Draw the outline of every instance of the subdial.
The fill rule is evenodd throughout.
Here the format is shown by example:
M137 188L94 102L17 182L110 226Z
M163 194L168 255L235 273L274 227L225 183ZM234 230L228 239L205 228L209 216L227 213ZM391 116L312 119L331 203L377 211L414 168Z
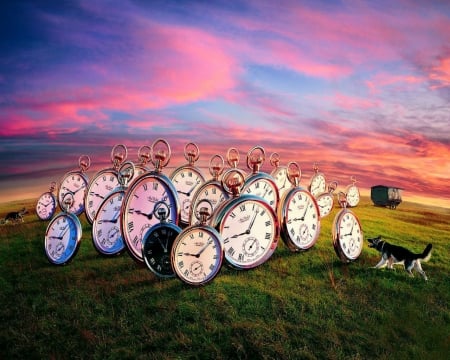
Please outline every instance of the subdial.
M258 239L254 237L249 237L244 241L243 246L243 252L249 257L255 257L258 252L260 247Z

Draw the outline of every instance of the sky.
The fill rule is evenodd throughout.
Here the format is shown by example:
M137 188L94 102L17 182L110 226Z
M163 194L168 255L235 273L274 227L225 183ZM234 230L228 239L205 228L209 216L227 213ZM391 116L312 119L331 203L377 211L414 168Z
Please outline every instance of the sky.
M450 2L437 0L325 1L262 0L240 1L149 1L139 0L83 1L33 1L5 0L0 6L0 202L38 197L67 172L76 169L81 154L91 157L90 177L102 169L111 167L110 154L115 143L127 145L129 160L137 161L137 149L163 137L172 148L171 168L186 164L183 154L184 146L192 141L201 149L197 165L206 171L211 156L217 154L224 156L230 147L236 147L241 153L240 167L245 168L247 152L254 146L262 146L267 153L263 171L272 172L268 159L272 152L279 153L281 166L295 160L303 171L302 186L308 186L315 162L329 181L338 181L338 191L344 191L354 175L363 195L372 186L381 184L404 187L403 199L450 207L449 181L450 165Z

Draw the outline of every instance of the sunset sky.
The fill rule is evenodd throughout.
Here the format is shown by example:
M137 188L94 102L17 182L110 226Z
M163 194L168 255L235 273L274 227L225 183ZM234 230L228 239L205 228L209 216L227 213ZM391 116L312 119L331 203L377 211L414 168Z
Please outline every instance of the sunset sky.
M37 197L68 171L77 167L79 155L87 154L91 159L90 178L97 171L110 166L110 151L118 143L128 146L130 160L137 161L137 149L159 138L167 139L172 149L171 168L184 164L183 149L186 143L195 142L200 148L199 166L205 168L213 154L225 155L230 146L239 149L243 169L247 151L258 144L265 149L268 158L273 151L281 156L281 166L296 160L304 173L301 185L308 186L315 161L329 181L337 180L339 190L344 190L353 175L363 190L382 183L405 188L403 198L450 207L449 177L450 173L450 1L360 1L147 1L141 0L91 1L1 1L0 19L0 202ZM264 171L272 170L267 158Z

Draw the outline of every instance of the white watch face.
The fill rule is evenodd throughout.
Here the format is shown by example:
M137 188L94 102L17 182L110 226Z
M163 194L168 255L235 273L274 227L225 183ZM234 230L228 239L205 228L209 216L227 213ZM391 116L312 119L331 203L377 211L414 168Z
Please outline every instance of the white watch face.
M195 212L198 203L203 200L209 200L212 206L212 212L225 200L229 198L228 194L225 191L219 183L208 183L203 186L197 190L191 205L190 224L193 225L197 223L199 219ZM206 222L209 223L209 221Z
M287 200L285 212L285 231L291 242L297 249L302 250L310 249L316 242L320 233L320 214L314 198L310 193L304 190L299 190L289 194Z
M347 200L347 204L352 207L356 207L359 202L360 198L359 189L354 185L352 185L348 188L346 196Z
M286 167L278 167L272 174L273 177L278 188L279 192L280 195L284 193L284 191L290 188L290 183L288 180L287 175L287 171Z
M182 168L172 174L171 179L177 191L181 209L180 217L180 221L188 225L190 219L191 205L192 198L196 191L205 181L203 176L196 170L187 166L186 168Z
M225 213L220 224L220 231L224 244L225 257L231 265L241 268L249 268L257 266L267 260L271 256L277 245L278 228L278 221L272 209L266 204L260 201L248 199L244 201L238 202Z
M125 246L120 226L120 216L121 208L124 196L124 192L121 191L111 194L100 204L92 225L92 234L94 246L101 254L108 255L114 255L119 253L123 250Z
M278 189L275 183L265 178L259 178L245 185L242 191L243 194L252 194L261 197L267 201L270 205L274 211L277 211L278 202L279 200Z
M339 218L337 225L338 237L337 239L338 245L343 255L349 260L355 260L360 254L362 250L363 246L363 235L361 227L359 222L356 216L350 211L345 211Z
M71 216L68 214L62 213L56 216L48 225L45 236L45 252L49 261L55 264L64 264L70 260L74 256L78 249L79 242L81 238L81 229L79 225L78 220L75 216Z
M103 171L96 175L92 180L89 187L86 197L85 205L86 207L85 211L88 221L92 223L95 217L97 211L100 205L107 196L110 193L117 188L121 184L119 184L117 172L113 170L108 171Z
M40 196L36 205L36 212L38 216L41 220L49 220L54 214L56 210L56 200L53 194L49 192L46 192Z
M199 285L204 284L212 280L217 274L221 268L223 257L223 249L219 238L213 233L201 227L194 226L181 233L176 239L173 245L172 252L172 262L175 272L180 279L192 285Z
M317 197L316 201L319 208L320 214L322 218L328 215L329 215L332 210L334 203L333 195L329 193L325 193Z
M73 214L77 215L81 214L84 210L84 200L87 192L88 182L86 178L82 174L78 172L71 172L66 175L61 182L59 189L58 195L58 199L59 203L61 209L65 210L63 200L66 194L71 194L73 197L73 202L71 206L68 211Z
M317 196L322 193L326 191L326 180L324 175L320 173L317 173L312 177L310 185L310 191L312 195L316 197Z
M123 234L125 243L130 252L131 256L138 261L143 261L142 250L142 241L148 229L153 225L160 222L153 213L155 204L160 201L164 201L168 206L170 213L166 221L177 224L178 220L178 204L176 198L175 190L168 186L166 182L161 180L158 176L146 176L140 178L129 187L126 194L121 215L121 227Z

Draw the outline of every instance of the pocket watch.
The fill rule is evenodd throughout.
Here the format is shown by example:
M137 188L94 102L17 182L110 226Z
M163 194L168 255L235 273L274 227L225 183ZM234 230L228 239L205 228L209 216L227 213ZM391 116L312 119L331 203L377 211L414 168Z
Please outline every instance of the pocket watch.
M338 199L342 208L335 217L332 226L332 233L333 245L336 253L340 260L347 263L356 260L361 253L363 246L363 231L358 217L350 210L346 207L347 201L345 192L339 192Z
M180 221L180 226L187 226L190 220L191 204L192 197L196 190L206 181L200 169L195 166L195 162L199 159L199 147L194 143L187 143L184 150L184 155L188 163L179 167L173 171L170 177L177 191L181 208Z
M86 196L85 203L85 212L87 220L92 224L99 206L108 194L119 186L118 175L118 170L120 166L127 158L127 149L125 145L118 144L114 146L111 152L111 161L114 167L101 170L95 175L90 182Z
M130 184L126 192L122 205L120 219L121 229L127 249L131 257L139 263L143 264L144 262L142 255L142 241L145 234L149 228L159 222L153 214L154 205L160 201L164 201L168 206L170 210L170 214L167 221L178 225L179 220L180 208L176 190L170 179L162 173L162 169L169 163L171 152L169 144L163 139L156 139L151 147L150 159L155 169L139 176Z
M337 187L337 183L338 182L334 181L328 185L328 191L321 194L316 197L316 201L320 211L320 217L322 218L328 215L329 215L333 208L334 204L334 193L333 195L334 189L335 191Z
M74 213L70 212L75 197L70 193L66 193L62 202L62 212L56 215L50 222L47 227L45 235L45 253L48 260L51 264L58 265L65 265L73 259L79 249L82 233L82 229L81 224L78 218Z
M223 176L222 181L222 185L233 197L223 202L215 211L211 220L211 225L217 229L221 235L223 240L226 261L232 267L238 269L249 269L257 267L267 261L271 256L277 247L280 234L279 223L275 212L268 202L261 197L253 194L247 194L240 195L244 179L241 173L233 169L229 169Z
M178 226L167 221L170 214L170 209L166 203L162 201L155 203L153 214L160 222L152 226L146 233L143 239L142 254L144 261L148 268L150 270L159 277L165 278L174 277L175 275L171 262L171 253L173 244L177 236L181 233L182 229Z
M326 191L326 179L324 174L320 172L317 163L316 164L315 162L313 167L314 173L312 177L311 177L309 189L310 193L315 197L322 193Z
M266 173L259 171L265 160L265 150L260 146L256 146L249 150L247 157L247 167L252 170L251 174L246 177L242 192L249 194L253 194L261 197L267 201L276 213L279 201L279 195L278 188L272 176Z
M44 221L51 219L55 213L57 208L57 201L56 197L54 193L56 186L56 182L52 182L50 186L49 191L42 193L38 199L36 206L36 213L40 220L46 220Z
M199 201L198 206L208 202L210 208L203 206L198 209L200 210L195 209L195 213L199 214L199 223L185 228L176 238L173 244L171 255L171 262L175 273L180 280L190 285L197 286L204 285L210 282L216 277L220 270L222 265L224 254L222 239L220 234L214 228L207 224L212 211L212 205L207 199Z
M85 173L90 166L90 159L86 154L79 157L79 170L74 170L65 174L60 182L58 193L58 202L61 209L63 209L63 202L66 194L71 194L73 198L72 206L67 210L78 216L85 210L85 198L89 182L87 175Z
M356 207L358 204L360 200L360 194L359 189L356 185L356 178L352 175L351 178L352 184L351 184L346 188L347 202L347 206L350 207Z
M281 197L284 192L285 191L289 189L289 182L287 178L287 167L285 166L281 166L279 165L280 159L278 153L275 152L271 154L270 159L270 164L275 167L274 168L270 174L273 178L278 188L278 190L280 197ZM301 179L301 175L300 173L300 177Z
M212 205L212 213L217 207L217 206L230 197L226 191L225 191L219 178L222 174L224 169L224 160L222 156L218 155L214 155L210 160L209 167L209 171L212 177L212 178L204 183L199 187L195 193L192 198L190 217L190 225L194 225L199 217L199 214L196 214L193 210L198 208L197 204L202 200L205 199L209 200Z
M119 255L125 248L119 220L120 216L121 207L129 181L132 179L134 172L134 166L132 162L128 161L123 163L118 171L118 181L120 185L106 196L99 206L94 218L92 225L92 239L94 247L100 255L109 256Z
M286 192L281 201L278 213L278 218L281 225L281 238L289 249L294 252L307 250L314 246L320 234L320 213L314 196L306 189L299 186L301 178L301 171L296 162L290 162L287 167L287 177L293 187Z
M239 166L240 156L239 150L236 148L232 147L227 150L227 162L231 169L233 169L241 173L244 178L248 177L247 176L247 173L242 169L237 166Z

